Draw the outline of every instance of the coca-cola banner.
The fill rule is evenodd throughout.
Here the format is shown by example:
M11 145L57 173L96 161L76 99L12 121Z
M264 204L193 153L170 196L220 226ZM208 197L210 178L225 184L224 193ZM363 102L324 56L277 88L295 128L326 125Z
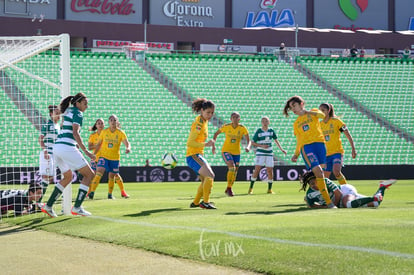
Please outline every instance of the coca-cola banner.
M150 24L161 25L166 25L188 27L225 27L225 1L221 0L150 0Z
M0 16L16 17L25 18L31 18L33 22L43 22L43 20L49 20L57 18L57 1L55 0L7 0L0 0Z
M142 0L71 0L66 0L65 18L68 20L97 22L118 23L138 24L142 24Z

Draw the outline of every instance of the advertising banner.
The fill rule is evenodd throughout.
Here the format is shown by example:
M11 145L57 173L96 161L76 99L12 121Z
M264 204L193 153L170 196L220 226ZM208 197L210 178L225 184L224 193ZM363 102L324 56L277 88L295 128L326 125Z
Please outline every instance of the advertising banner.
M244 1L236 0L232 0L232 28L239 28L264 27L274 28L287 27L294 27L298 25L301 27L306 27L306 0L242 0Z
M322 28L337 29L350 30L354 31L359 29L378 30L388 30L388 0L328 0L314 0L314 23L316 28Z
M221 0L150 0L150 10L149 23L156 25L165 25L187 27L225 27L225 1Z
M232 53L257 53L257 46L241 45L221 44L201 44L200 47L200 51L203 52L213 52Z
M164 168L159 166L152 166L148 167L120 167L120 173L125 182L190 182L199 181L197 174L187 166L180 166L170 170ZM393 178L397 175L399 179L412 179L413 165L353 165L344 167L344 172L349 180L377 180ZM0 167L0 184L28 184L34 181L40 181L41 177L39 174L38 167L19 167L20 171L14 167ZM277 166L273 168L274 181L298 181L300 175L306 171L304 166ZM240 166L237 176L237 181L249 181L254 170L254 166ZM215 181L226 181L227 170L227 166L213 166L212 168L216 175ZM264 166L260 171L257 181L267 181L267 176L266 169ZM76 172L73 172L73 182L79 182L80 177ZM101 182L107 182L107 174L101 180ZM59 182L60 176L60 172L54 182Z
M93 22L119 23L138 24L142 24L142 0L123 0L101 1L70 0L69 0L65 0L65 16L66 20Z
M410 30L414 31L414 2L411 0L395 0L395 25L396 31Z

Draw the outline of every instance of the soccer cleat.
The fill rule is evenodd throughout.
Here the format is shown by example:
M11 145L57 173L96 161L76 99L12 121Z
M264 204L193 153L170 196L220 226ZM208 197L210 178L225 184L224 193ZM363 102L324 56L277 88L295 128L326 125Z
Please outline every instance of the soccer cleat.
M114 201L115 197L112 195L114 194L108 193L108 199L113 199Z
M273 194L275 193L271 190L273 189L268 189L267 193L269 194Z
M374 201L381 202L383 199L383 197L381 193L379 192L375 194L374 197Z
M253 194L253 188L249 188L248 193L249 195Z
M390 180L380 181L380 187L385 187L387 189L392 185L396 183L398 181L395 179L388 179Z
M72 215L87 216L91 216L91 213L83 209L83 207L72 207L71 212Z
M328 208L332 209L336 209L337 207L338 206L334 206L336 205L332 202L328 205Z
M209 203L205 203L207 202L202 201L199 206L201 207L199 208L208 209L218 209L213 205L215 204Z
M227 187L225 191L225 194L230 197L233 197L234 195L233 191L232 191L231 187Z
M190 208L196 208L200 207L200 204L195 204L193 201L190 205Z
M122 197L125 198L129 198L130 196L124 191L122 191L121 194Z
M87 196L89 199L93 199L94 197L94 192L91 192L87 194Z
M57 217L57 215L54 211L52 207L50 207L45 204L45 205L42 206L41 210L42 212L47 214L48 215L52 218Z

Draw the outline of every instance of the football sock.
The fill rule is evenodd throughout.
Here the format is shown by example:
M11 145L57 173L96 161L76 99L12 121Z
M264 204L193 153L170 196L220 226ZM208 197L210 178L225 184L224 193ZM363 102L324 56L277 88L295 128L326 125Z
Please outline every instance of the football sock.
M363 198L355 199L355 200L348 202L346 207L349 208L357 208L367 204L374 201L374 198L372 197L365 197Z
M235 168L233 167L231 168L229 168L227 174L227 188L231 188L234 182L235 176Z
M328 193L324 178L316 178L316 184L319 190L327 205L331 204L332 202L330 198L329 193Z
M90 187L88 191L93 192L95 192L101 180L102 176L102 174L97 172L92 181L90 185Z
M213 186L213 178L209 177L205 177L205 179L203 185L203 200L205 203L209 203L211 190Z
M195 205L199 205L200 203L201 198L203 195L203 183L200 183L200 185L198 187L196 195L193 201L193 202Z
M378 193L382 193L381 194L383 197L385 192L386 187L384 186L381 187L377 190L376 194Z
M271 190L272 188L273 181L272 183L272 181L268 181L268 190Z
M39 203L43 200L42 199L46 192L48 187L49 183L43 180L41 181L42 189L42 195L38 201Z
M113 192L115 181L114 183L114 178L110 179L108 179L108 194L112 194Z
M340 184L341 185L347 184L347 183L346 179L342 173L341 173L339 177L338 176L337 180Z
M89 187L83 184L80 184L77 196L75 202L74 207L78 208L79 207L80 207L82 203L86 196Z
M52 207L55 202L63 192L64 188L60 183L56 183L58 184L55 184L55 187L48 201L47 202L47 206Z
M250 181L250 188L253 189L255 181L257 180L257 178L253 178L253 176Z
M122 177L118 174L115 177L115 181L117 184L122 194L123 191L124 193L124 185Z

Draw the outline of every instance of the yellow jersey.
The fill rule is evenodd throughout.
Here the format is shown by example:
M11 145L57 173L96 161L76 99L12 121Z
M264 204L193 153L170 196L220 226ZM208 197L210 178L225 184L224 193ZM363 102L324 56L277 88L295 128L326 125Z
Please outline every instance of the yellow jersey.
M344 122L340 119L336 117L334 117L329 119L326 123L323 120L321 123L321 128L324 136L327 152L327 156L329 156L338 153L344 154L344 150L342 144L342 142L340 136L342 131L346 129L346 126Z
M206 121L199 115L192 124L190 133L187 142L187 150L186 157L197 154L199 154L203 155L204 153L205 141L207 140L208 136L208 121Z
M89 137L89 138L88 142L92 144L94 145L92 146L96 146L97 145L99 140L99 136L98 132L96 132L92 133ZM95 161L97 162L99 159L100 155L100 151L99 150L96 154L96 158Z
M230 153L234 155L240 155L241 152L240 145L243 136L248 135L249 133L246 127L240 124L239 124L235 129L231 123L222 126L219 130L221 133L225 133L225 139L222 148L222 152L226 152Z
M102 130L100 135L99 136L99 142L103 141L102 142L101 146L99 151L100 157L110 160L120 160L120 148L122 141L123 141L127 139L127 137L123 130L117 129L113 132L108 128L103 130Z
M310 144L317 142L324 142L324 137L321 128L319 119L326 117L320 110L316 109L312 109L311 111L319 112L316 116L308 114L300 116L296 119L293 126L294 130L294 135L296 136L297 142L295 153L295 155L299 156L301 148L305 145Z

